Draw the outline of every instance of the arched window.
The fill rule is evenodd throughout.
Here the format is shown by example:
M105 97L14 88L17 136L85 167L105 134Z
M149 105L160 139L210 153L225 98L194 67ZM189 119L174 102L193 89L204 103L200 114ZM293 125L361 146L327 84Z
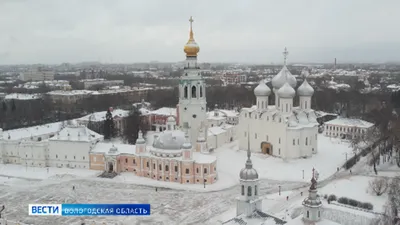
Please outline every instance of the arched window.
M250 185L248 188L248 193L247 194L248 196L252 196L252 190Z
M262 105L261 107L263 110L264 106L264 102L262 100L261 105Z
M286 104L286 112L288 112L288 104Z
M255 191L254 189L255 193L255 196L259 195L258 194L257 184L256 186L255 184Z
M204 168L204 172L206 175L207 171L207 168Z
M146 162L146 165L148 169L149 167L149 162Z
M241 194L244 195L244 185L242 185L241 188Z
M161 163L159 166L159 169L161 172L162 168Z
M199 173L199 168L196 168L196 173Z
M165 167L165 171L169 171L169 166L167 164Z
M186 85L184 88L184 98L188 98L188 88Z
M309 211L307 211L307 218L309 218Z
M308 138L306 137L305 141L305 145L308 145Z
M186 174L189 174L189 169L186 169Z
M192 98L196 98L196 87L194 86L192 86L192 90L191 95Z
M128 163L128 159L126 157L125 162Z
M305 109L307 109L307 105L308 107L307 102L307 101L305 101Z
M203 89L201 85L200 88L200 98L203 97Z

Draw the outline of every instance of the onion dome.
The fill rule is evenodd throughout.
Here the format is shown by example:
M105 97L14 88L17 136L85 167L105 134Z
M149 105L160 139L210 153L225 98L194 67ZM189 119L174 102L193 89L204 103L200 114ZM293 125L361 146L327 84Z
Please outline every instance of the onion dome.
M254 95L257 96L269 96L271 92L270 88L266 85L264 80L261 80L259 84L254 90Z
M198 53L200 50L199 45L195 42L193 33L192 24L194 20L193 20L191 16L189 20L190 22L190 36L188 41L184 47L184 52L185 52L187 57L196 57Z
M314 94L314 90L311 85L310 85L306 79L304 81L297 90L298 95L301 96L312 96Z
M281 88L287 81L291 87L294 88L297 86L297 81L296 79L290 72L287 68L286 65L284 65L280 72L273 78L271 82L274 89L279 90L277 89Z
M174 117L173 116L169 116L167 119L167 122L171 123L175 123L176 121Z
M290 84L286 82L278 91L277 93L280 98L292 98L294 97L296 93L294 89L289 85Z

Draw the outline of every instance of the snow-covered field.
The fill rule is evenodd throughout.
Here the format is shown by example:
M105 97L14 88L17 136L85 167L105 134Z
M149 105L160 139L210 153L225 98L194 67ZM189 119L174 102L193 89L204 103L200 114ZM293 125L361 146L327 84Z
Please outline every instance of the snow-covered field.
M319 190L320 195L328 194L327 195L333 194L338 197L346 197L354 199L359 201L372 203L374 206L374 212L384 212L383 206L387 200L387 195L383 194L382 196L377 196L373 191L369 189L369 182L375 179L375 177L357 176L353 176L345 179L341 179L333 181L324 187Z

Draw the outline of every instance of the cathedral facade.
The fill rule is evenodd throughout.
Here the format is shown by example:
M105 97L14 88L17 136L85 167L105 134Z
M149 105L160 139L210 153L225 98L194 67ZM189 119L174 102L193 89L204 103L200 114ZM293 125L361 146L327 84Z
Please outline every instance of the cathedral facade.
M250 140L250 148L252 152L259 152L287 159L303 157L309 157L318 152L317 138L318 130L318 124L316 115L313 109L311 109L311 100L314 93L314 90L305 78L296 91L297 82L295 77L291 74L286 65L286 58L288 53L285 47L284 56L284 65L280 72L272 79L272 89L275 96L274 104L269 104L272 92L263 79L254 90L256 98L256 105L249 108L243 108L240 112L237 137L238 136L240 149L246 149L248 137ZM299 99L299 107L292 104L297 92Z

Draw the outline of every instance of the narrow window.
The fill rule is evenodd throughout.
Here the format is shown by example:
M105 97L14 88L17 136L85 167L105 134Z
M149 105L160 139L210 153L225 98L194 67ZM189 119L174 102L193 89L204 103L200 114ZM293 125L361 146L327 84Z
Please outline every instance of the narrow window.
M149 168L149 162L146 162L146 167Z
M194 98L196 98L196 87L194 86L192 86L192 93L191 97Z
M203 89L200 85L200 98L204 97L203 96Z
M135 159L133 159L133 164L137 164L135 162Z
M163 170L162 169L161 163L159 166L159 171Z
M281 142L281 138L279 138L279 145Z
M258 194L257 186L256 184L254 190L255 192L255 196L259 195Z
M257 139L257 134L255 132L255 139Z
M247 192L248 196L252 196L252 190L250 185L248 188L248 194Z
M175 172L178 172L178 168L179 167L175 166Z
M305 101L305 109L307 109L308 103L307 105L307 101Z
M126 163L128 163L128 159L126 157L125 162Z
M308 144L308 138L306 136L305 143L306 147Z
M293 139L293 145L295 145L295 139Z
M206 175L207 171L207 168L204 168L204 172Z
M244 195L244 189L245 189L243 184L241 187L241 194Z
M288 112L288 104L286 104L286 112Z
M320 217L320 211L318 211L318 217Z
M186 169L186 174L189 174L189 169Z
M186 85L184 88L184 98L188 98L188 88Z
M153 165L153 169L155 170L156 169L156 165L154 163Z
M263 110L264 106L264 102L262 101L261 103L262 107L261 107Z
M281 152L280 147L278 150L278 153L280 156Z
M196 168L196 173L199 173L199 168Z
M169 171L169 166L167 164L165 167L165 171Z
M307 218L309 218L309 211L307 211Z

